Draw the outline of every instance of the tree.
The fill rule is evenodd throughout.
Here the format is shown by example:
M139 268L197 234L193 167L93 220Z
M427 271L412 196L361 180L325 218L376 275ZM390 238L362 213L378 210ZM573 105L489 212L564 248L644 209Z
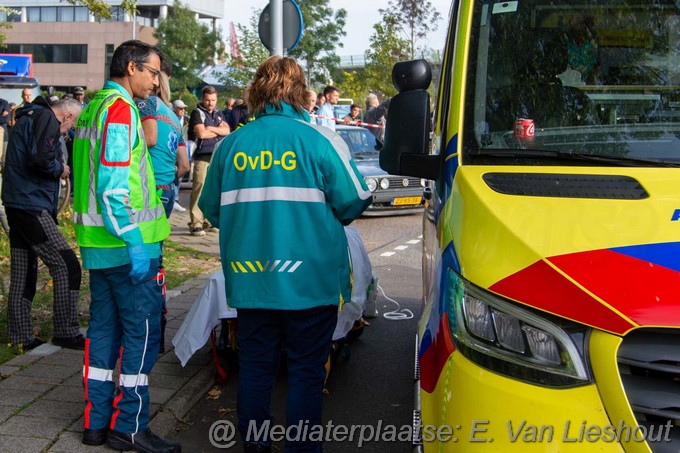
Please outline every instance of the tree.
M111 18L111 6L102 0L65 0L72 5L81 5L87 7L99 20ZM122 0L120 6L126 12L131 15L136 12L137 0Z
M304 27L304 34L297 46L288 55L305 62L308 84L319 83L324 84L328 83L328 76L330 69L339 65L340 60L335 51L336 47L342 47L341 37L346 36L344 29L346 23L347 11L341 8L336 11L328 6L329 0L300 0L298 3L302 12Z
M236 25L239 35L240 56L236 56L230 55L227 61L227 71L223 74L219 75L219 79L226 85L233 85L243 89L253 77L258 67L265 59L269 57L270 53L261 42L257 32L258 26L259 12L255 12L250 19L250 26L247 27L241 24Z
M176 0L173 6L172 13L160 23L154 35L158 41L158 45L173 66L173 75L171 79L171 84L173 91L186 87L195 87L200 81L196 74L206 67L214 63L214 57L223 51L223 46L220 40L220 30L211 30L207 25L199 23L193 12Z
M364 78L370 90L388 97L397 93L391 81L391 70L396 62L409 59L408 50L408 41L399 36L399 20L397 14L383 13L383 21L373 26L374 32L369 39L370 43L369 49L365 52L366 64L364 71Z
M395 22L407 40L410 58L415 58L417 49L416 43L430 32L438 29L438 22L441 18L439 12L435 10L432 4L429 0L389 0L387 9L378 9L383 16L389 15L394 16Z

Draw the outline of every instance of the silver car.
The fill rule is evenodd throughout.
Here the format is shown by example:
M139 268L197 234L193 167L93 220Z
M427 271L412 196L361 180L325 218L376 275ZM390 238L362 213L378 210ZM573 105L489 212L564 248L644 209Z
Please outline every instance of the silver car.
M424 202L423 191L425 181L419 178L391 175L382 170L379 165L379 150L382 145L369 130L362 127L337 125L336 131L348 146L352 156L357 166L373 196L372 204L365 210L364 215L382 215L409 214L422 211Z

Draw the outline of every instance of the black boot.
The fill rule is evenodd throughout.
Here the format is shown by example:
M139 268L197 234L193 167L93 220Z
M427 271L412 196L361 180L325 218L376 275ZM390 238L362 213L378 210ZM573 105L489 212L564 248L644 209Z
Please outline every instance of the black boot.
M105 444L107 439L108 428L98 429L91 429L85 428L83 433L82 442L83 444L96 446Z
M149 428L135 434L122 433L112 430L108 432L107 440L107 444L110 448L122 451L135 451L143 453L181 453L181 444L163 439L151 432Z
M165 352L165 332L167 321L165 312L161 312L160 327L160 335L159 354L161 354Z

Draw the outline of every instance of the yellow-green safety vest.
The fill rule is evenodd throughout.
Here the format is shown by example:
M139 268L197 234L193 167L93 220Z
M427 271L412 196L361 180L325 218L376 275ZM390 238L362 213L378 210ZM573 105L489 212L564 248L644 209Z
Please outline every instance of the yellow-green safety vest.
M136 110L137 106L113 89L106 89L98 92L82 112L77 121L73 148L74 178L74 227L78 244L82 247L105 248L113 248L125 246L124 242L106 229L101 213L102 207L96 197L96 184L100 163L101 144L103 132L103 112L117 100L121 99ZM160 199L156 191L156 184L150 157L145 142L141 122L137 114L137 132L139 139L131 153L129 180L129 205L133 208L132 219L140 229L144 243L156 243L168 238L170 226ZM121 229L121 234L136 227L134 223Z

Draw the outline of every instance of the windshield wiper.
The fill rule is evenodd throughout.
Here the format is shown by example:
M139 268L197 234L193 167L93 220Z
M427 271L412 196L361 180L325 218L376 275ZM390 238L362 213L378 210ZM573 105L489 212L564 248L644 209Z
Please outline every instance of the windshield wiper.
M680 163L648 159L634 158L623 156L601 155L560 150L561 151L533 149L478 149L473 152L474 155L483 156L514 157L512 158L531 157L537 157L584 161L614 163L624 166L647 166L654 167L658 166L665 167L680 167Z

